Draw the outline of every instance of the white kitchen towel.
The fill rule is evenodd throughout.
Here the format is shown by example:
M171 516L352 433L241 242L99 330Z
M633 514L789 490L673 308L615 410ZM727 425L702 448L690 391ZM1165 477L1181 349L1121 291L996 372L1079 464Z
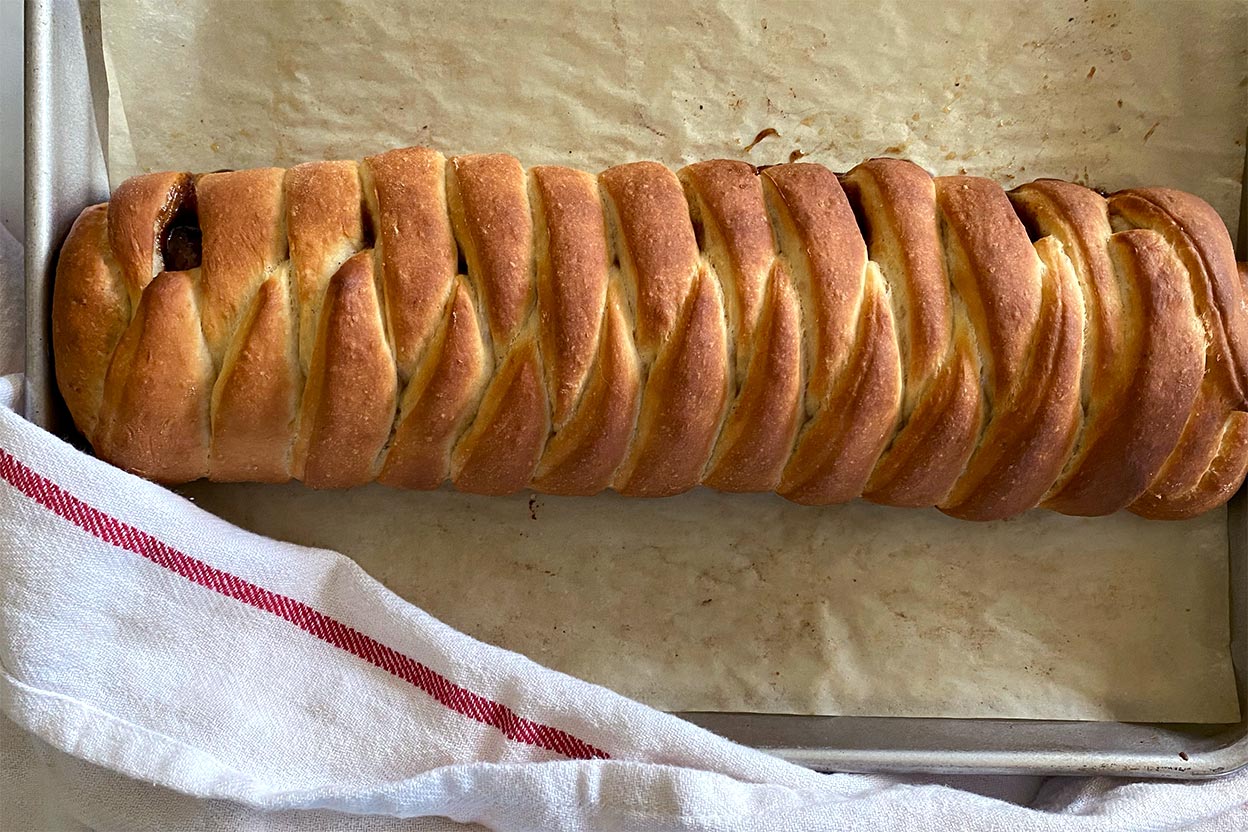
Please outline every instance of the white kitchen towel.
M816 774L718 738L681 720L460 634L389 592L342 555L269 540L232 526L159 486L121 472L38 429L13 412L21 376L0 378L0 689L5 715L51 750L84 760L81 770L125 775L138 803L144 791L200 797L205 805L232 805L242 827L297 825L300 810L319 810L322 824L341 829L365 821L324 811L399 819L429 815L513 830L645 829L1171 829L1234 820L1248 798L1244 776L1207 783L1074 787L1064 780L1041 792L1035 808L899 778ZM132 817L133 828L169 828L171 820L149 809ZM358 828L388 828L380 817Z

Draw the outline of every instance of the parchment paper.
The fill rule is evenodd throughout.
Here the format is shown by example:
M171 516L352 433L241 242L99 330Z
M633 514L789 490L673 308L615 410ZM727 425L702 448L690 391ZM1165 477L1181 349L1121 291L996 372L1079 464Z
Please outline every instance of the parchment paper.
M393 146L428 142L448 153L506 149L528 164L562 163L593 170L642 157L673 165L716 156L780 163L800 154L842 170L873 154L906 155L938 174L967 170L1010 184L1049 174L1112 189L1139 184L1170 185L1200 193L1235 227L1248 116L1248 7L1241 3L1163 4L997 2L820 4L536 3L455 4L188 2L104 2L100 16L109 71L109 157L113 182L145 169L207 170L362 155ZM670 500L479 498L451 493L402 494L375 486L346 493L315 493L300 487L194 485L186 490L206 508L263 534L347 552L392 589L462 630L664 708L670 709L1212 722L1238 718L1229 657L1225 511L1182 523L1150 523L1128 515L1084 521L1037 511L1004 524L966 524L929 512L856 505L803 509L772 496L726 496L700 491Z

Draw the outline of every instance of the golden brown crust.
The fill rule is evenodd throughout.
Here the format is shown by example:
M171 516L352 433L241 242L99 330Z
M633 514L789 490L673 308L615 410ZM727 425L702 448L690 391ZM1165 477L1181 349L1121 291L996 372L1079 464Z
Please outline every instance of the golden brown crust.
M979 367L969 326L956 329L951 358L932 382L930 395L920 401L877 464L862 495L871 502L900 507L928 507L943 502L966 467L980 434L983 416L983 401L979 384Z
M561 430L572 416L585 387L598 346L599 330L608 288L610 262L606 224L596 179L587 173L560 167L537 167L530 172L536 221L535 252L537 267L537 291L540 321L539 334L555 431Z
M1033 246L1004 193L996 183L970 177L950 177L937 180L938 201L948 229L946 241L954 283L965 303L985 360L986 391L990 408L979 445L948 498L939 507L948 514L966 519L996 519L1011 516L1036 505L1055 483L1072 449L1079 423L1079 381L1082 368L1083 318L1082 298L1071 264L1058 243L1048 237Z
M1124 347L1120 360L1132 370L1127 384L1112 403L1101 409L1100 425L1085 427L1084 454L1076 472L1059 491L1044 502L1045 507L1070 514L1105 515L1134 503L1154 481L1178 442L1198 391L1204 365L1204 339L1182 266L1161 237L1144 229L1115 233L1109 243L1115 271L1127 279L1138 307L1138 330Z
M1045 506L1063 513L1085 515L1109 514L1133 503L1153 481L1178 440L1197 391L1204 364L1203 336L1182 266L1159 234L1142 231L1122 232L1112 238L1107 202L1097 193L1072 183L1043 179L1015 190L1010 198L1035 235L1051 235L1061 240L1079 278L1086 310L1083 386L1084 427L1077 446Z
M767 491L775 487L791 452L800 417L802 386L801 309L786 268L777 262L777 246L768 216L761 183L752 166L739 162L719 160L690 165L680 172L700 244L723 291L727 313L733 398L702 483L726 491Z
M613 487L621 493L640 496L668 496L697 486L714 446L728 396L727 336L720 285L701 262L688 208L680 183L671 171L657 163L641 162L611 168L600 175L623 281L632 299L635 344L646 376L634 439L626 459L615 476Z
M208 473L209 414L213 367L201 330L194 285L199 276L191 272L163 272L147 286L133 318L119 344L106 378L100 417L94 445L98 455L152 480L175 483L199 479Z
M442 326L421 367L404 392L396 431L379 478L382 483L401 488L434 490L449 478L452 450L475 413L489 375L488 356L471 292L464 277L457 279Z
M738 161L714 160L689 165L679 172L695 224L695 231L700 230L700 245L720 278L737 360L736 373L742 379L751 354L768 288L768 282L777 253L774 235L767 215L761 182L753 166Z
M1199 392L1178 444L1147 492L1131 505L1131 510L1147 517L1171 519L1193 516L1223 503L1241 485L1248 467L1248 402L1244 401L1248 370L1248 299L1238 276L1229 235L1217 214L1199 198L1166 189L1138 189L1111 195L1109 202L1114 227L1151 229L1161 235L1174 250L1188 275L1196 312L1203 326L1206 345L1205 369Z
M652 367L645 386L634 442L627 459L616 475L613 487L622 494L638 496L667 496L688 490L698 485L712 450L727 401L728 386L726 352L727 335L719 284L703 270L695 284L684 319L676 322L673 334Z
M394 418L397 393L397 381L393 359L386 341L375 283L372 253L366 250L348 259L331 279L326 291L317 340L301 403L299 431L295 446L294 475L305 483L318 488L338 488L364 484L377 477L382 448L388 438Z
M776 262L773 267L769 292L766 296L744 380L726 418L702 483L708 487L731 492L769 491L776 488L792 451L802 414L802 366L801 311L796 292L783 264Z
M769 211L803 307L807 367L806 410L812 415L823 406L837 384L858 341L857 323L863 304L867 253L853 213L835 174L820 165L802 163L769 167L761 173Z
M816 164L789 164L764 170L765 193L784 257L799 289L807 339L805 344L807 371L805 409L810 418L799 434L776 491L788 498L805 504L831 504L859 497L893 430L898 414L902 381L896 334L884 284L874 264L868 264L866 248L851 208L835 174Z
M1226 227L1219 216L1207 202L1193 195L1165 188L1145 188L1121 192L1110 197L1111 213L1137 227L1151 227L1160 232L1175 249L1193 277L1192 287L1197 311L1206 325L1212 354L1219 356L1217 363L1225 375L1224 383L1237 409L1248 408L1248 304L1243 285L1239 280L1232 242Z
M306 374L309 369L316 338L323 296L330 279L343 263L366 244L363 217L363 197L357 163L348 161L303 163L287 171L284 184L289 251L299 318L300 369Z
M911 163L893 159L875 159L859 165L843 178L846 191L866 231L869 252L888 284L895 315L904 382L897 432L875 467L863 493L867 499L888 505L920 507L935 505L947 497L968 462L980 432L982 413L978 358L964 307L955 305L942 247L934 181L929 174Z
M1094 450L1098 438L1117 417L1121 399L1133 373L1131 350L1137 350L1140 308L1130 302L1131 288L1121 285L1122 277L1111 265L1107 246L1111 232L1107 205L1100 195L1077 184L1051 180L1041 180L1021 186L1008 194L1015 210L1034 240L1051 235L1060 241L1078 279L1085 307L1084 350L1080 397L1084 420L1073 453L1048 496L1054 506L1064 505L1077 510L1078 502L1062 496L1068 483L1079 478L1088 453Z
M1195 197L1166 190L1134 190L1105 198L1073 184L1041 180L1011 194L972 176L940 180L901 160L872 159L842 177L810 163L765 168L720 159L672 171L651 161L622 165L595 176L563 168L525 169L509 155L445 158L429 148L405 148L364 160L203 175L156 173L125 182L109 205L87 209L70 232L58 266L52 321L57 374L74 419L106 460L163 481L300 479L315 487L346 487L375 479L397 487L507 493L529 488L560 494L668 495L702 484L729 491L771 490L809 505L864 498L893 505L930 506L969 520L1003 518L1039 505L1072 514L1104 514L1125 506L1146 517L1183 518L1222 504L1248 475L1248 283L1217 214Z
M201 315L205 339L218 367L241 318L251 303L258 288L287 256L287 237L283 199L284 170L276 168L260 169L209 174L198 178L196 183L199 223L202 232Z
M291 452L301 390L295 323L291 310L289 276L285 266L281 266L261 285L226 354L212 395L212 441L209 462L209 478L220 481L248 481L283 482L291 478Z
M504 154L457 156L451 159L447 177L449 211L457 239L478 291L496 354L510 346L529 317L534 301L533 222L529 205L525 172L516 158Z
M112 260L108 240L108 204L100 204L85 209L72 226L63 246L53 287L52 314L53 357L59 387L75 423L86 438L93 442L104 392L105 375L114 353L130 320L130 300L119 269Z
M599 176L616 240L615 250L631 298L635 324L635 340L644 364L649 365L678 326L697 275L699 256L697 244L681 185L669 168L652 162L637 162L609 168Z
M893 300L906 380L906 393L902 414L908 415L946 361L953 325L953 305L941 247L935 200L935 185L930 175L915 164L898 159L872 159L855 167L841 181L863 224L871 259L876 262L889 286Z
M162 172L136 176L124 181L113 193L109 205L109 247L129 290L132 306L138 306L140 295L149 283L165 268L162 255L161 240L165 230L188 199L194 200L193 179L189 173Z
M529 331L522 335L497 372L480 405L476 419L453 451L451 477L457 490L483 494L507 494L520 490L529 484L540 459L550 432L550 422L535 332Z
M474 281L492 339L496 373L486 389L473 422L451 452L451 478L457 490L488 494L507 494L529 485L550 433L550 416L535 318L531 315L535 297L534 238L527 179L518 161L507 155L461 157L453 161L448 177L449 209L464 253L468 272Z
M859 337L848 363L853 371L840 373L837 386L832 389L823 407L806 423L776 491L787 498L803 504L822 505L845 502L861 495L892 432L899 408L901 387L900 362L892 317L878 269L871 263L866 270L861 316L854 328Z
M1113 395L1131 373L1118 360L1127 347L1131 327L1123 326L1123 318L1131 313L1129 302L1131 291L1113 267L1107 246L1111 233L1107 202L1100 194L1075 183L1046 179L1026 184L1010 192L1009 196L1016 211L1034 237L1053 236L1060 240L1075 269L1084 298L1087 327L1083 400L1089 404ZM1089 413L1089 421L1095 421L1095 413Z
M366 158L361 168L364 193L376 235L377 267L380 271L386 330L402 381L412 376L434 335L456 276L457 251L448 214L445 180L445 160L441 153L427 148L417 147L394 150Z
M582 172L560 167L538 167L531 170L530 183L536 224L535 255L537 264L538 330L554 429L532 478L534 489L554 494L593 494L609 487L631 444L641 399L642 371L626 313L622 288L610 284L610 258L604 209L596 178Z
M623 308L622 290L612 287L609 291L596 364L588 385L580 399L574 412L549 440L533 479L533 488L546 493L568 495L593 495L609 487L629 448L637 418L641 384L641 368Z
M1248 412L1233 410L1221 391L1206 383L1201 388L1178 446L1160 475L1143 495L1129 506L1130 511L1150 519L1177 520L1198 515L1225 503L1241 487L1248 472Z
M938 203L942 215L946 254L954 285L966 307L985 361L985 386L991 402L1016 386L1026 369L1035 323L1041 318L1041 263L1001 187L990 180L965 175L936 178Z

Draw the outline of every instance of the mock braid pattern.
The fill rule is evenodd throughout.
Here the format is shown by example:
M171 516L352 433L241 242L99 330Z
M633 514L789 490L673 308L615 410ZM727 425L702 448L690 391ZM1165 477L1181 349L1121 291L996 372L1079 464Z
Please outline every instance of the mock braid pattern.
M559 166L527 169L506 154L447 158L428 148L405 148L364 159L211 174L157 173L133 178L78 218L63 248L54 291L53 332L58 381L77 425L101 457L155 480L302 481L316 488L349 487L377 479L394 487L502 494L529 489L558 494L672 495L702 485L728 491L771 491L818 506L860 498L897 506L932 506L966 519L996 519L1038 506L1093 516L1125 508L1156 519L1192 516L1225 502L1244 480L1248 465L1248 289L1217 213L1196 197L1164 189L1136 189L1107 197L1072 183L1044 179L1007 193L988 179L932 176L906 161L875 158L842 175L805 162L760 169L735 161L701 162L675 172L650 161L621 165L595 176Z

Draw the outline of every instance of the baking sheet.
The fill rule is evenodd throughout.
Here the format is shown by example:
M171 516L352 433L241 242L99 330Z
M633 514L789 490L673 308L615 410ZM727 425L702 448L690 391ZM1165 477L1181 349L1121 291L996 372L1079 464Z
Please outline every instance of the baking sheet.
M593 170L640 157L672 164L722 155L770 164L800 153L842 170L872 153L905 154L938 173L965 170L1012 182L1053 174L1112 189L1146 182L1193 189L1235 223L1245 127L1245 7L1240 4L925 4L799 5L737 3L696 10L669 4L495 4L482 6L145 2L100 9L109 74L109 177L168 167L198 170L353 156L401 144L431 143L448 152L507 149L529 164L560 162ZM316 494L300 487L197 485L187 490L206 507L258 532L344 551L401 594L467 632L665 708L696 710L1221 722L1238 718L1228 651L1225 512L1180 524L1146 523L1128 515L1089 522L1037 512L1003 524L965 525L936 514L857 505L810 511L773 498L695 493L671 500L480 499L448 493L397 494L375 486L346 494ZM779 133L746 149L768 127Z

